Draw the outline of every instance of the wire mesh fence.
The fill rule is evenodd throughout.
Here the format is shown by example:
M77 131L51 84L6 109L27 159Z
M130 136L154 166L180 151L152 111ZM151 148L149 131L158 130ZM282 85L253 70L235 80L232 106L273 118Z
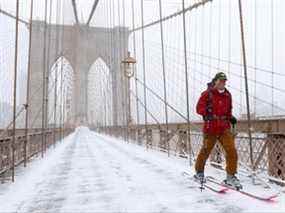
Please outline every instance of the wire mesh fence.
M46 140L44 144L41 141L43 134L41 129L34 129L30 130L28 136L28 140L26 140L25 131L24 129L20 130L17 130L17 135L14 146L13 148L11 145L12 138L10 133L5 137L0 139L0 181L10 180L12 175L11 172L12 168L21 164L24 163L24 165L34 157L34 156L42 154L51 146L64 137L72 132L72 129L54 129L46 131L44 134L46 136ZM15 158L13 161L12 156L14 151Z
M249 137L243 134L237 135L235 137L235 144L238 154L238 162L242 171L247 170L247 174L250 175L252 170L257 174L265 175L283 181L285 180L285 142L284 144L285 135L281 133L277 134L272 134L257 134L252 137L253 147L253 165L251 164L249 148ZM175 129L169 130L168 135L165 129L161 126L153 124L154 125L149 126L146 133L144 126L132 126L129 130L129 141L151 148L177 156L185 158L191 158L194 162L202 146L204 137L203 133L199 132L191 132L189 142L187 139L187 130L184 128L180 128L178 124ZM217 143L209 158L209 163L222 169L225 165L225 154L223 149L219 143ZM126 140L126 135L124 135L125 129L121 127L103 127L96 130Z

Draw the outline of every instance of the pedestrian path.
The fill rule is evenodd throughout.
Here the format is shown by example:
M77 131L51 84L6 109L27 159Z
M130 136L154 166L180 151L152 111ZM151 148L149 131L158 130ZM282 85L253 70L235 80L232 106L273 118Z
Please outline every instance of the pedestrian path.
M280 198L276 203L264 203L250 199L234 192L227 195L218 195L209 191L200 191L197 186L190 183L180 172L189 168L187 161L174 157L169 158L166 154L152 150L147 150L143 147L128 143L92 132L87 128L81 127L63 141L57 144L56 149L50 148L44 159L35 159L24 172L18 171L15 183L6 183L0 186L0 212L9 212L13 211L24 212L142 212L248 212L257 210L266 212L271 211L281 212L285 210L285 203L284 198Z

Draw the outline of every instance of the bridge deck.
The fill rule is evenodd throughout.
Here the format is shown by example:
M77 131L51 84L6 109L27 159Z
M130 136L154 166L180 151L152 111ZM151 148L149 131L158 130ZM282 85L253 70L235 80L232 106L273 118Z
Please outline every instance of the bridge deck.
M63 142L58 144L55 149L51 148L44 159L35 159L23 173L20 167L17 171L17 180L14 184L8 182L0 186L0 211L35 212L43 211L52 212L79 212L110 211L114 212L123 211L138 211L143 212L166 211L170 212L177 211L190 211L194 212L201 211L230 212L253 211L261 210L269 212L285 210L285 196L275 203L267 204L243 197L238 193L232 192L228 195L217 195L207 191L200 192L199 188L190 188L189 183L180 173L188 168L187 161L173 157L169 158L165 154L152 150L147 151L142 147L136 145L124 143L90 131L81 127L74 133L67 137ZM221 172L208 167L209 172L213 175L222 176ZM243 182L247 184L248 180L244 178Z

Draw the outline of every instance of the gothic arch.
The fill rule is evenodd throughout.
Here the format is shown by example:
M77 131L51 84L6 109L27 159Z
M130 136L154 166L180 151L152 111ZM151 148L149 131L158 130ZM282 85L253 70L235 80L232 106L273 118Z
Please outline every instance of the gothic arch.
M114 116L113 125L117 125L123 123L117 115L122 113L125 110L120 103L126 92L123 88L126 87L124 81L122 81L121 63L120 62L127 53L128 49L127 45L128 43L129 32L127 28L121 27L117 27L110 29L77 25L68 26L54 25L47 25L47 29L49 37L48 58L48 67L52 67L54 63L59 57L64 57L68 60L72 67L74 72L74 87L72 108L74 118L81 120L79 121L87 122L88 104L88 77L91 66L97 59L101 58L109 68L112 78L113 104ZM43 84L44 52L44 30L45 23L40 21L33 21L31 60L31 86L31 92ZM36 108L42 101L42 97L40 94L36 99L31 102L31 109ZM37 119L35 127L41 127L41 119ZM56 44L57 36L63 38ZM123 36L119 33L126 31ZM122 43L126 43L126 46L122 47ZM110 38L112 38L112 42L110 45Z
M55 101L57 106L60 103L65 105L66 110L65 110L63 118L65 118L65 122L70 122L73 117L73 107L72 105L74 85L73 87L74 77L74 70L72 66L68 60L63 56L59 56L50 69L49 88L48 90L49 92L48 98L49 102L49 110L48 108L49 113L58 118L56 120L52 119L52 125L57 125L60 121L57 115L61 114L60 113L60 108L55 109Z
M109 67L103 59L100 56L91 66L88 72L88 113L89 123L93 125L95 124L100 125L112 125L113 121L113 115L107 114L106 111L106 107L110 111L112 111L113 105L112 77L111 71Z

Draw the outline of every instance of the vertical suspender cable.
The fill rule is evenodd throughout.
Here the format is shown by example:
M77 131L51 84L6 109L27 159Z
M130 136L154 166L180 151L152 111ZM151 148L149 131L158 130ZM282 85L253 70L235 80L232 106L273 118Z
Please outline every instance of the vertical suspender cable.
M63 59L64 51L63 53L64 48L63 47L64 25L64 16L63 12L64 8L64 0L61 4L62 8L61 9L61 16L62 21L61 26L61 43L60 48L61 46L61 51L60 68L60 87L59 91L60 95L60 111L59 118L60 138L62 141L63 137L62 120L62 90L62 86L63 80L62 82L63 72Z
M118 17L118 33L119 31L118 38L119 41L118 44L119 47L118 54L116 55L121 56L121 37L120 20L120 0L118 0L118 6L117 10L118 14L117 13ZM119 107L121 105L122 110L124 109L123 97L123 93L121 93L122 95L122 100L119 100L119 105L118 103ZM121 111L121 115L122 117L120 118L122 123L119 124L122 126L124 126L123 119L124 121L124 112L125 111ZM122 80L123 80L122 77L121 72L122 74L121 65L120 63L119 68L121 85L122 85ZM122 86L121 86L120 90L121 92L122 90ZM123 134L125 133L123 127ZM118 97L120 98L119 94ZM119 60L121 59L119 58L118 58ZM119 63L121 62L116 62Z
M100 99L103 99L103 95L102 82L103 78L102 77L102 72L101 67L98 67L97 65L97 69L100 69L96 71L98 72L100 81L99 82L99 95L98 95ZM104 115L103 108L103 100L100 100L100 102L99 111L101 112L100 115L99 121L100 129L102 129L103 125L103 113Z
M62 122L63 114L63 94L63 64L64 46L64 11L63 13L65 4L63 3L65 2L64 0L61 4L62 8L61 9L62 22L61 33L61 50L60 71L60 92L59 90L60 96L60 116L59 120L60 126L60 135L61 141L63 138L63 120Z
M53 143L55 146L56 139L57 127L56 122L57 124L57 102L58 96L57 98L58 82L58 67L59 61L56 62L55 78L55 82L54 97L54 121L53 139ZM58 25L59 21L59 9L61 0L59 0L57 1L56 14L56 56L58 56L59 50L59 31L60 29Z
M111 48L110 43L111 27L110 18L110 9L111 7L110 0L108 0L106 9L107 13L107 26L108 30L107 43L107 51L105 52L108 52L108 63L110 66L111 62L111 54L110 56ZM109 123L109 116L111 112L111 110L108 103L108 99L106 99L106 106L109 111L107 116L106 117L106 123L105 133L109 134L106 131L107 131ZM109 75L107 77L107 84L106 88L107 96L109 96L109 79L111 71L109 68Z
M244 82L244 78L242 77L243 75L244 69L243 71L243 67L244 66L240 66L240 76L241 76L239 80L240 80L239 85L240 89L241 88L239 92L240 97L239 98L240 100L239 101L241 106L242 106L243 100L243 90L242 90ZM240 46L240 64L242 65L243 63L243 58L242 43ZM244 114L243 113L243 107L240 107L240 115Z
M111 87L112 87L112 72L111 67L113 63L112 50L112 36L113 32L112 25L112 2L113 1L109 0L109 37L109 71L108 88L108 94L109 98L107 104L107 106L109 110L108 121L108 125L107 132L109 135L109 127L112 125L113 109L112 105L113 95Z
M17 0L16 3L16 20L15 24L16 29L15 34L15 47L14 66L14 79L13 98L13 131L12 144L11 142L12 148L11 146L12 154L12 167L11 165L12 173L12 182L14 182L15 178L15 153L16 127L16 114L17 96L17 78L18 60L18 43L19 17L19 0Z
M137 74L137 70L136 63L134 67L135 79L135 84L136 100L136 105L137 121L137 126L138 126L140 122L139 111L138 93L138 87L137 76L138 78ZM134 8L134 0L132 0L132 20L133 36L133 45L134 57L136 58L137 53L136 52L136 32L134 31L135 27L135 17L134 13L135 15ZM137 132L137 138L138 136L139 132L138 134ZM138 138L137 139L138 141Z
M209 68L210 68L209 72L211 73L212 61L212 28L213 12L213 4L211 4L210 7L209 22L209 54L210 58L209 59Z
M105 113L104 120L104 131L106 131L107 123L107 114L106 99L106 87L107 87L105 84L104 93L104 109ZM107 84L107 82L103 82L106 84Z
M109 75L110 73L109 78L112 78L112 72L111 68L112 60L112 32L113 34L112 26L112 2L113 1L109 0ZM108 117L108 126L111 126L112 124L113 109L112 106L113 106L112 103L112 91L108 86L109 94L108 93L109 97L108 107L110 110ZM109 87L111 83L111 86L112 79L109 79ZM107 129L108 131L108 128Z
M117 96L118 96L118 89L117 82L113 82L116 81L116 76L114 68L115 61L114 63L115 55L115 43L116 45L115 38L115 5L115 1L113 0L112 3L113 7L112 14L112 25L113 29L112 38L112 46L113 44L112 53L113 62L112 65L112 69L111 67L114 77L112 77L112 89L114 94L115 92L115 95L113 95L113 108L114 106L113 113L113 122L114 126L117 125L118 125L118 102L117 97L115 100L114 97Z
M112 0L110 0L110 25L111 29L110 30L111 33L110 38L110 54L111 58L110 69L110 97L110 108L112 109L112 113L110 116L110 126L114 126L115 117L114 110L115 112L114 103L114 92L115 94L114 87L113 76L114 74L113 69L114 61L113 63L114 57L114 53L113 55L114 49L114 44L113 40L114 36L114 5Z
M112 0L111 15L112 22L112 26L111 45L112 49L111 50L112 59L111 70L113 76L112 77L112 94L113 100L112 104L113 118L113 126L117 125L117 108L116 110L117 104L117 99L114 97L117 96L117 85L115 81L116 75L114 70L115 62L115 4L114 0Z
M182 16L183 14L183 36L184 54L184 58L185 82L186 98L186 102L187 120L187 130L186 134L187 138L187 143L189 158L189 164L191 167L192 163L191 154L190 154L192 150L190 134L191 129L190 128L190 113L189 108L190 110L189 95L189 88L188 69L188 62L187 57L188 59L187 52L187 45L186 28L186 24L185 5L185 0L182 0L182 5L183 11Z
M271 46L272 44L271 52L272 50L271 59L272 67L271 80L271 84L272 86L271 91L272 89L271 94L272 111L271 113L273 117L274 115L274 88L273 90L274 86L274 4L273 0L271 0Z
M62 56L60 64L61 65L60 70L60 97L61 97L60 102L60 129L61 139L63 139L63 130L64 132L63 125L63 56ZM63 36L63 31L62 33L62 38ZM63 39L62 40L63 42Z
M108 56L108 63L110 66L111 62L111 41L110 37L111 35L111 19L110 14L111 16L110 10L111 6L111 2L112 1L108 0L107 12L108 24L107 22L108 32L108 49L107 48ZM107 98L106 102L106 106L109 110L106 122L106 127L105 132L108 134L107 130L109 125L109 119L111 112L111 108L109 107L109 103ZM109 94L110 95L109 87L109 83L111 71L109 68L109 72L107 84L107 94L110 98Z
M33 16L33 0L31 0L30 13L29 33L29 40L28 61L27 80L26 100L25 109L26 109L25 116L25 133L24 152L24 167L26 167L27 161L27 153L28 137L29 119L29 113L30 95L30 87L31 69L31 57L32 39L32 30L33 22L32 24Z
M228 74L230 79L230 75L231 71L230 72L231 66L231 34L232 36L231 30L232 14L231 8L232 8L231 0L230 0L228 4L229 4L228 13Z
M47 25L47 3L48 1L46 0L45 3L45 10L44 27L44 34L43 43L44 41L43 48L43 66L42 68L43 76L42 99L42 133L41 150L41 155L43 158L44 152L45 136L45 103L46 83L46 43Z
M143 72L143 76L144 94L144 109L145 127L145 135L147 135L148 128L147 125L148 124L147 117L147 106L146 89L146 70L145 55L145 51L144 28L144 0L141 0L141 22L142 30L141 28L142 38L142 54ZM146 147L148 148L148 144L145 145L147 145ZM148 143L148 141L146 142Z
M66 88L67 88L65 79L63 76L63 129L65 130L66 115Z
M197 18L198 10L196 10L194 14L195 14L195 28L193 34L195 34L194 45L194 62L193 66L196 71L197 69L197 36L198 38L197 34L198 30L197 29ZM196 93L196 73L194 70L193 75L193 80L194 78L193 85L193 90L192 99L195 100L196 96L195 91ZM193 108L195 108L195 101L193 101Z
M201 46L200 49L199 54L202 54L203 56L200 57L201 63L201 70L199 70L203 73L204 73L204 54L205 56L204 49L204 38L205 32L204 34L205 28L204 30L205 22L205 6L203 5L201 10L202 10L201 14L202 18L201 16L201 21L202 23L200 24L201 28L201 35L199 36L201 40L200 42ZM201 75L200 78L201 78L201 82L203 82L203 79L204 75ZM196 54L198 54L197 52Z
M101 92L102 90L102 95L101 99L102 97L101 103L102 101L102 112L103 110L102 117L102 122L103 130L105 131L106 124L105 121L107 110L106 112L105 104L106 94L105 96L106 82L106 74L103 66L101 64L100 66L100 70L102 78L101 83L102 81ZM102 10L104 14L103 15L103 16L107 15L105 13L105 8L102 9L104 10ZM107 47L105 44L105 51ZM104 6L105 7L106 7L105 3Z
M257 99L256 100L257 83L257 0L255 0L255 4L254 11L255 9L254 24L254 111L256 117L257 115L257 109L256 105Z
M219 5L218 20L218 68L221 69L221 33L222 35L221 30L221 16L222 16L221 14L222 10L221 6L222 2L221 4L222 1L219 1Z
M170 152L169 135L168 118L168 113L167 100L167 96L166 79L165 63L164 44L164 36L163 31L162 14L162 2L163 1L159 0L159 6L160 24L160 32L161 44L162 64L163 78L164 96L164 107L165 113L166 131L166 139L168 154L168 156L170 156Z
M46 83L45 87L46 91L45 96L45 107L44 111L45 117L45 130L49 130L49 125L48 127L49 120L48 111L49 113L48 107L49 109L49 85L50 67L50 53L51 35L51 24L52 8L53 0L50 0L49 13L49 18L48 39L47 51L46 64ZM46 152L47 146L47 134L46 132L45 137L44 149Z
M247 65L246 50L245 43L244 26L243 21L242 4L242 0L239 0L239 7L240 23L241 39L242 51L243 61L244 77L246 93L246 97L247 115L248 135L249 135L250 154L250 159L252 168L254 173L254 169L253 152L252 142L251 121L250 109L249 94L248 84L247 71ZM254 180L254 175L253 173L253 182Z
M125 111L126 129L126 138L129 143L129 123L131 119L131 114L129 100L130 96L129 89L130 80L128 77L127 81L125 76L123 79L123 81L127 83L123 84L125 85L125 92L124 90L125 96ZM124 60L126 57L126 51L125 51L127 48L126 39L126 35L127 37L125 26L126 28L125 11L125 0L122 0L123 18L123 25L124 29L123 40L123 54ZM124 71L125 73L125 70Z
M124 87L123 83L124 81L122 73L122 65L119 60L118 64L119 62L120 71L119 69L120 75L120 81L121 88L120 86L121 96L122 100L118 100L121 101L121 120L122 123L121 123L123 130L124 139L126 140L126 134L124 122L125 120L125 111L124 94ZM121 39L122 41L121 30L121 25L120 27L121 21L121 13L120 4L120 0L118 0L118 15L119 37L119 46L118 55L121 57L122 57L124 53L122 55L122 46ZM122 59L120 58L119 58L120 61Z
M107 105L107 101L108 77L108 71L106 67L104 67L106 78L105 76L104 91L105 91L104 106L106 112L104 120L104 131L106 134L107 124L108 110ZM105 27L107 30L108 33L109 29L109 15L108 10L109 4L108 6L108 1L106 1L105 4L106 5L104 9L105 13L106 26ZM109 58L107 53L109 49L109 43L108 38L109 34L107 34L106 39L106 45L105 49L106 55L106 62L108 65L109 61Z
M111 19L111 38L110 36L111 42L111 59L110 70L112 74L111 79L112 103L112 116L111 125L114 126L115 126L117 118L116 106L116 100L114 97L116 94L117 93L115 89L116 89L116 85L114 81L115 77L114 68L114 61L115 57L114 55L115 47L114 36L115 30L114 32L115 21L115 17L114 13L115 8L114 4L114 0L111 0L111 4L112 6L110 7Z

